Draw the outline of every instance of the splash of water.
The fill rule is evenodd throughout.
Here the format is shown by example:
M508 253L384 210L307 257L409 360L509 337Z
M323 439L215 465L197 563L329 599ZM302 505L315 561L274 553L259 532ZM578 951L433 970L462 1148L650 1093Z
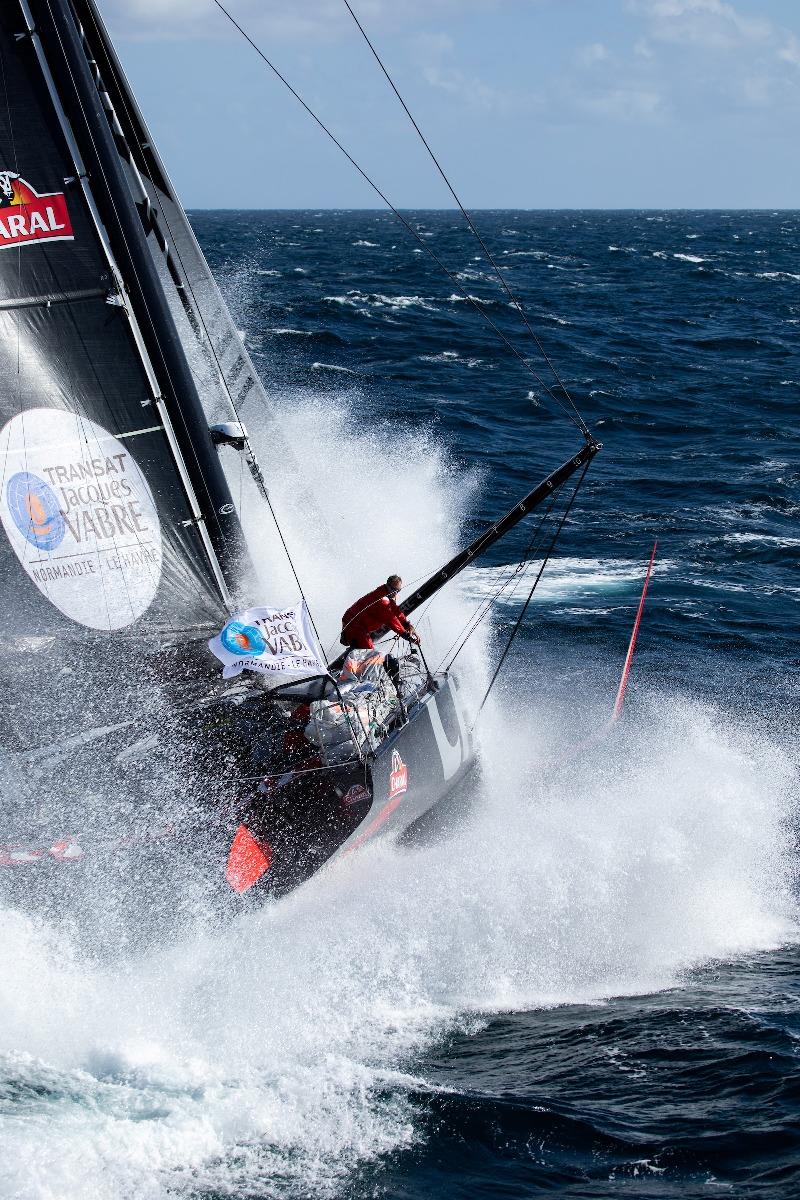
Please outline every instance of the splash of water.
M360 1165L413 1144L421 1135L413 1090L422 1052L498 1010L587 1002L674 985L696 963L780 944L796 931L788 821L795 782L781 750L695 702L654 694L643 700L625 737L561 768L570 703L566 696L544 723L535 690L522 673L481 726L483 773L451 838L411 849L381 843L322 874L288 898L218 929L195 929L160 949L109 964L93 958L64 928L7 909L0 918L0 1029L1 1081L6 1110L0 1191L18 1197L161 1197L178 1191L307 1196L338 1194ZM346 408L309 402L286 413L285 428L326 502L323 528L280 472L271 472L275 502L320 624L333 632L348 601L397 568L409 583L449 555L462 487L431 438L375 429L365 435ZM434 647L449 641L470 610L456 591L431 610L427 636ZM293 585L264 529L262 570L277 601L291 596ZM462 669L480 683L482 647L478 641ZM584 704L582 723L596 719Z

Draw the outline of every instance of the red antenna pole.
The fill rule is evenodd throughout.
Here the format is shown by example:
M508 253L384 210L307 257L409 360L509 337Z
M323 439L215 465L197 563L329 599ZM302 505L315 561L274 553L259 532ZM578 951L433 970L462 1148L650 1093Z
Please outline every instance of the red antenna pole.
M654 544L647 570L636 617L627 653L616 699L611 719L611 723L617 720L622 710L634 652L655 556L656 556L657 544L657 539Z

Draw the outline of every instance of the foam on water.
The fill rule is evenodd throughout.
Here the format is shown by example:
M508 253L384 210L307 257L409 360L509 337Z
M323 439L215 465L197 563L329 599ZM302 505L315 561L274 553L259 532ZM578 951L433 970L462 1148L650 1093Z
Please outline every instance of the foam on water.
M428 311L436 311L436 305L431 297L423 297L416 295L399 295L371 294L352 289L344 295L328 295L323 298L326 302L356 309L363 313L368 313L372 310L388 309L393 310L401 310L414 307Z
M641 587L647 563L629 560L578 558L566 556L552 558L536 588L536 599L550 602L614 592L630 593L637 584ZM468 595L488 599L496 595L498 603L515 605L523 602L538 571L541 560L533 560L530 566L523 571L518 563L495 567L476 567L464 572L461 586ZM653 573L664 574L674 571L676 564L667 558L654 563ZM520 574L507 587L503 587L518 569Z
M123 962L100 962L69 931L11 910L0 913L0 1084L5 1110L0 1188L4 1196L92 1200L208 1193L306 1197L339 1195L358 1167L421 1137L416 1088L421 1052L496 1011L603 999L670 986L698 962L778 944L796 932L787 820L794 786L789 763L779 749L693 701L655 694L642 698L624 737L559 766L575 737L600 721L587 702L556 701L546 720L535 689L523 674L506 682L480 728L484 782L474 784L474 803L449 839L413 849L377 844L282 901L216 929L190 929L168 945ZM293 394L285 398L282 431L303 465L304 492L291 465L270 462L271 493L325 640L335 638L340 613L352 597L398 569L408 584L448 557L470 486L430 436L368 422L363 396L355 405ZM567 595L626 584L642 573L634 564L563 561L551 584ZM475 607L469 587L442 595L422 626L434 655ZM260 542L270 598L283 603L297 593L262 513L247 518ZM462 664L475 693L485 678L484 648L477 638Z
M235 919L222 933L199 933L139 960L108 968L81 959L65 937L15 913L2 914L0 952L16 969L4 972L0 992L4 1090L14 1100L0 1173L7 1196L154 1197L192 1189L303 1196L336 1194L359 1164L414 1143L418 1123L408 1095L420 1052L487 1012L602 999L671 985L696 962L778 944L794 932L785 828L789 766L774 747L731 730L721 715L653 695L624 744L592 752L591 766L542 767L560 748L525 705L494 712L483 732L485 762L492 786L452 839L413 851L380 845L260 913Z

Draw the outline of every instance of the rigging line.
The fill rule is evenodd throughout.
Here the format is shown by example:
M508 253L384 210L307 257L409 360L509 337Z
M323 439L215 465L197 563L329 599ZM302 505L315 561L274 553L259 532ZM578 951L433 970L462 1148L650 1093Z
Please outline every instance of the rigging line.
M264 771L259 774L232 774L213 776L199 771L193 775L195 781L221 784L264 781L268 779L279 779L284 775L292 775L292 780L286 782L293 782L296 777L335 771L344 766L351 766L365 762L360 756L344 760L340 763L323 765L319 767L299 768L295 769L288 767L283 771L277 769Z
M561 409L587 439L589 434L580 416L576 417L533 368L528 360L506 336L483 308L481 303L469 294L436 253L390 201L386 195L351 155L328 127L300 95L219 0L212 0L216 5L314 121L336 146L397 219L439 267L458 291L489 325L497 336L518 359L543 390Z
M591 459L588 459L585 465L563 514L535 578L527 598L512 630L511 634L476 713L473 729L495 683L521 626L522 621L547 564L585 478Z
M318 644L322 649L322 640L315 624L311 608L306 597L296 568L273 507L268 490L265 487L264 496L282 545L310 619Z
M420 621L424 618L428 610L434 601L438 597L439 593L437 591L418 613L416 620ZM430 578L431 571L429 570L406 585L403 590L407 590L409 588L413 588L416 583L423 579ZM343 644L341 638L337 638L331 643L326 652L329 655L336 649L338 645ZM350 620L353 621L369 608L371 604L366 604L363 608L358 610ZM459 633L456 640L447 652L444 657L447 658L447 656L461 636L461 633ZM526 549L525 556L526 560L533 540L532 538ZM551 498L551 501L547 511L548 512L557 494L556 490ZM528 563L524 562L522 564L518 564L517 571ZM462 630L463 631L472 620L471 616ZM380 636L386 636L391 630L387 628L386 633ZM537 529L540 528L544 518L542 518L542 521ZM535 537L536 533L532 536ZM546 518L547 513L545 513Z
M557 491L551 498L548 506L526 548L522 559L508 575L505 579L501 579L494 591L478 608L462 630L443 658L437 670L441 669L445 661L449 658L445 669L449 671L464 647L505 591L513 584L509 599L513 596L519 583L524 576L540 549L539 537L556 501Z
M441 669L446 660L450 659L445 669L450 670L454 662L476 630L489 613L493 605L498 602L502 593L514 583L513 596L518 582L526 574L529 567L539 550L539 537L552 510L559 492L555 491L552 496L546 510L530 538L522 559L505 579L501 579L493 594L483 601L442 658L437 671Z
M436 673L443 669L449 671L461 651L503 593L520 574L527 565L520 563L512 573L498 585L493 594L481 602L478 607L465 624L450 647L445 653L436 669Z
M299 590L317 639L318 644L322 649L322 641L314 619L311 607L307 599L298 574L272 503L270 495L262 476L263 493L282 545ZM257 459L252 449L249 437L240 421L241 428L244 432L244 440L248 453L257 464ZM242 494L244 471L244 462L240 461L240 505L239 512L242 513ZM230 392L228 392L235 415L240 416ZM327 653L325 659L327 666Z
M486 614L480 611L486 605L488 610L499 596L520 573L524 573L528 566L533 544L553 504L558 491L552 493L549 505L531 537L520 561L516 565L506 564L510 568L508 574L505 578L501 577L495 591L479 603L477 608L462 627L456 638L443 657L439 665L438 670L458 643L465 632L474 621L476 629ZM418 619L423 618L440 593L436 592L421 610ZM466 636L471 636L474 629Z
M382 72L423 144L469 227L490 263L501 286L516 309L546 363L552 372L557 384L564 394L579 420L584 433L588 437L588 430L566 386L560 376L554 364L532 326L518 297L514 294L503 273L449 179L441 164L403 98L376 49L348 0L343 1Z

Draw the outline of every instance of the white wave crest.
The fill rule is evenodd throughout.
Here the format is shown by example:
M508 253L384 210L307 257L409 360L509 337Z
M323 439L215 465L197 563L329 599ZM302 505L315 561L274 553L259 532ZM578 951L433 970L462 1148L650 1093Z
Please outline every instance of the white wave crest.
M614 592L625 592L635 596L636 585L641 588L647 562L619 559L590 559L565 557L553 559L547 566L535 592L539 601L552 603ZM520 564L514 563L500 567L475 567L464 573L462 586L475 598L487 598L495 593L502 583L519 568ZM520 573L515 586L505 590L499 598L502 604L520 604L526 597L539 565L535 560L524 574ZM656 560L652 573L664 574L675 569L675 562L667 559Z
M356 309L363 312L382 309L399 310L415 307L428 311L436 311L436 304L429 298L416 295L400 295L394 296L378 293L367 293L353 290L341 295L328 295L323 297L324 301Z
M315 371L324 370L351 375L356 375L359 373L345 366L318 362L311 363L311 369Z
M280 901L211 928L198 924L150 951L127 952L123 935L115 961L101 959L91 938L122 910L133 928L139 918L125 867L111 868L83 942L66 914L48 921L0 908L0 1089L4 1095L0 1194L24 1200L162 1200L179 1195L334 1197L350 1193L364 1164L411 1149L424 1135L411 1090L418 1087L422 1057L454 1031L475 1029L484 1013L602 1000L679 984L685 970L705 961L778 944L796 935L790 812L797 788L783 750L702 704L641 690L624 743L600 746L562 774L546 767L605 716L571 686L544 706L539 652L502 680L478 727L483 771L450 839L411 850L378 843ZM432 437L374 417L364 396L352 408L334 398L288 392L276 397L284 438L303 453L305 489L274 449L269 427L247 422L261 462L270 462L270 494L325 643L335 642L346 605L397 569L409 585L453 554L475 480L460 473ZM633 610L645 567L641 560L556 559L544 577L540 598L585 609L580 597L618 593ZM482 568L442 595L418 624L434 665L498 579L498 569ZM278 605L295 599L297 586L262 509L249 514L266 596ZM471 715L487 681L486 643L479 633L461 657L461 702ZM657 574L677 569L669 559L656 562Z
M8 912L0 914L0 952L10 968L0 974L0 1073L12 1116L4 1118L0 1184L3 1194L33 1200L165 1200L176 1193L279 1196L341 1196L364 1163L412 1148L422 1133L408 1092L420 1087L418 1059L454 1031L475 1029L481 1013L588 1002L677 985L683 971L701 962L777 945L796 935L787 804L793 788L790 766L780 750L740 730L723 714L659 695L640 702L638 726L621 745L599 746L563 774L542 771L570 720L568 707L551 714L551 727L533 708L535 693L517 678L481 730L485 770L493 790L449 841L411 851L378 844L276 905L143 957L108 967L80 956L67 933Z

